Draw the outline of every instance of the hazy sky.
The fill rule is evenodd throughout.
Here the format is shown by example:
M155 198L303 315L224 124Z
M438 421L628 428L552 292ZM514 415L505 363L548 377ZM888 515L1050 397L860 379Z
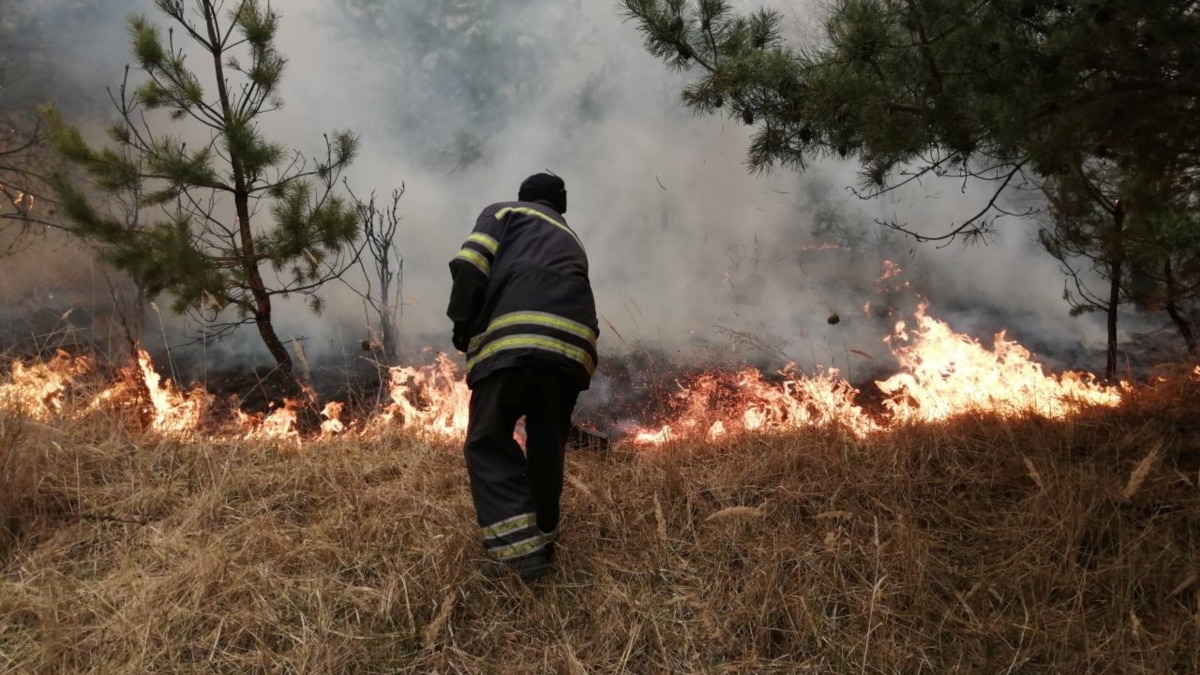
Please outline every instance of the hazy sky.
M609 0L526 0L500 4L499 19L466 29L451 19L442 26L457 32L455 44L430 43L429 32L403 31L403 13L456 4L397 0L387 3L372 32L348 15L341 0L278 0L272 4L282 12L281 48L291 61L282 92L287 106L262 121L269 135L309 153L319 150L323 131L349 127L361 134L364 151L347 176L359 195L407 184L398 244L405 258L403 334L412 343L449 338L445 309L450 280L447 265L481 209L493 201L514 199L518 183L529 174L548 168L565 178L571 196L567 218L587 246L602 319L602 352L642 343L675 350L722 340L720 327L752 333L777 344L800 362L844 365L847 347L881 354L888 323L861 316L884 254L897 255L932 302L930 312L964 329L990 331L998 320L1013 322L1016 334L1068 351L1080 342L1100 349L1103 335L1096 320L1068 318L1057 264L1032 245L1032 225L1010 222L988 247L918 245L897 238L881 253L850 256L834 251L801 253L821 216L833 213L853 228L878 235L871 219L892 216L933 232L947 227L984 203L988 194L953 184L934 185L875 202L861 202L843 189L856 182L852 164L820 162L804 174L785 171L755 177L746 170L747 129L723 117L695 117L678 103L682 78L643 52L640 35ZM75 98L99 100L129 60L124 18L131 7L152 13L151 3L123 0L84 22L67 20L60 29L71 86L52 88L65 107ZM365 337L362 303L346 292L332 291L328 311L319 319L286 302L277 312L282 336L306 336L310 355L343 350ZM817 2L780 3L796 36L814 35ZM267 358L252 329L228 342L228 349ZM456 167L455 148L477 147L474 164ZM73 7L69 0L41 0L47 11ZM481 101L468 95L482 83L494 93ZM836 328L825 322L834 310L845 320Z

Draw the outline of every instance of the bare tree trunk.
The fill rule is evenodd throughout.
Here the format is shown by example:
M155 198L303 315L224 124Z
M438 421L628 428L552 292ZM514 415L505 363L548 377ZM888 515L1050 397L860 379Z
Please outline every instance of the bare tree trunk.
M1117 369L1118 343L1118 313L1120 298L1120 277L1122 270L1122 262L1118 260L1113 262L1110 268L1112 276L1110 282L1110 291L1107 309L1107 335L1106 378L1111 381L1115 379Z
M380 314L380 320L384 355L390 363L397 363L399 359L399 339L396 322L393 316L391 297L391 281L395 274L390 269L390 262L388 269L381 273ZM399 279L396 291L402 302L403 286L403 261L401 261L398 269Z
M1110 381L1114 381L1117 373L1118 341L1118 313L1121 296L1121 281L1123 270L1123 226L1125 215L1123 205L1118 201L1113 213L1114 223L1114 233L1110 255L1110 291L1107 306L1107 335L1106 378Z
M127 330L131 332L129 338L140 343L145 337L147 309L150 303L150 299L144 283L134 280L134 295L130 303L128 325Z
M373 268L368 270L365 262L360 261L364 274L375 277L379 283L378 292L373 291L369 282L367 291L361 295L377 316L381 337L380 347L385 360L393 364L399 361L399 336L397 310L402 316L403 298L403 258L395 255L395 234L399 223L398 206L404 191L404 186L392 192L390 208L381 210L377 208L374 193L368 202L357 202L362 222L365 244L371 253ZM393 303L393 292L397 297L397 301Z
M397 364L399 360L399 345L390 319L384 319L382 326L382 348L386 362L391 365Z
M395 327L394 327L389 308L385 307L380 311L380 316L382 339L382 345L385 356L389 363L394 363L397 361L399 348Z
M292 371L292 357L276 333L273 324L271 299L267 291L258 266L250 222L248 199L248 192L245 187L243 178L239 172L236 179L235 202L239 224L239 232L243 257L242 265L246 275L247 283L254 300L255 306L253 316L261 338L283 374L290 375Z
M278 336L273 325L271 299L260 272L251 226L249 204L249 190L242 159L235 150L231 149L230 158L235 180L234 197L239 229L241 263L248 287L254 301L253 315L261 338L284 375L292 375L292 357ZM210 0L204 0L204 9L209 41L213 48L213 60L223 120L226 125L235 124L235 114L232 108L219 48L221 41L216 24L217 10Z
M1166 293L1165 310L1180 333L1185 343L1188 355L1197 355L1197 342L1189 321L1183 315L1179 308L1177 301L1179 291L1169 257L1164 264L1164 274L1166 286Z

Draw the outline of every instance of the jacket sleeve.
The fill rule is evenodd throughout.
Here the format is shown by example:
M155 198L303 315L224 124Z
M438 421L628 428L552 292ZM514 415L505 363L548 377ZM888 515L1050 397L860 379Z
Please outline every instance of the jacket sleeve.
M486 298L492 267L498 254L504 223L486 211L477 220L475 227L449 265L452 279L452 286L447 315L453 323L455 346L465 352L465 343L482 330L480 315Z

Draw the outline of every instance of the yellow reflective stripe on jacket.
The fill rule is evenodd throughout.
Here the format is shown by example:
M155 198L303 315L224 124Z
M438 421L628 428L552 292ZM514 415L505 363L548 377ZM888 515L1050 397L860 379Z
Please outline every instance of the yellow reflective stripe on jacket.
M536 516L532 513L520 515L500 521L489 526L482 528L482 534L484 539L496 538L506 536L518 531L524 528L536 525Z
M494 255L498 252L498 243L496 239L484 233L473 233L468 237L467 241L477 243L485 247Z
M490 273L491 263L480 253L472 249L462 248L454 258L467 261L475 266L486 275L490 277Z
M592 356L583 349L559 339L533 334L518 334L497 339L483 347L475 356L468 360L466 367L468 371L480 362L501 351L512 349L528 348L539 349L563 355L582 364L590 374L595 371L595 364Z
M598 338L597 334L589 327L581 323L551 313L531 311L527 312L515 312L503 315L493 320L487 327L487 332L518 324L525 323L554 328L590 341L594 343Z
M493 331L520 324L529 324L553 328L587 340L594 345L598 339L596 332L586 325L557 315L545 312L527 311L529 312L515 312L502 315L491 321L484 332L472 339L469 347L472 351L485 341Z
M526 207L507 207L497 212L495 216L497 220L501 220L509 213L514 212L535 217L545 221L559 228L570 235L582 249L584 248L580 239L570 228L538 210Z

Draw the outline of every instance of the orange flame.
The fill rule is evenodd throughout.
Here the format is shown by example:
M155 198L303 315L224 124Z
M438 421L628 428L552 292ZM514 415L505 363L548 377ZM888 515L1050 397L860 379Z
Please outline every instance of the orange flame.
M244 431L243 438L248 440L253 439L271 439L300 441L300 435L298 427L297 401L290 398L285 398L282 406L278 407L265 416L261 414L248 414L240 410L236 411L238 423Z
M389 373L389 394L391 402L376 419L378 423L397 423L402 429L428 432L441 436L456 438L465 436L468 421L470 393L454 362L445 354L439 354L432 366L420 367L392 367Z
M0 385L0 402L13 402L26 408L30 415L43 420L61 412L63 407L63 397L71 383L80 376L92 370L93 365L90 359L73 356L59 348L53 358L44 362L27 365L19 361L13 361L10 382Z
M900 275L904 271L901 267L893 261L887 260L882 262L883 271L877 282L880 288L885 287L884 282Z
M916 314L916 333L910 342L903 321L897 324L895 334L886 340L904 371L876 384L890 398L884 402L896 422L935 421L966 412L979 411L1008 416L1031 412L1059 420L1087 405L1114 406L1120 402L1120 388L1102 386L1089 374L1067 372L1058 376L1046 374L1041 365L1033 361L1029 351L1017 343L1006 339L1003 331L995 336L995 348L990 352L970 337L954 332L947 324L928 317L922 304Z
M0 194L4 194L18 211L24 213L28 213L34 210L36 197L33 194L1 184L0 185Z
M817 252L833 250L842 250L844 246L834 243L815 243L813 244L805 245L797 248L796 250L801 253L810 252Z
M1047 374L1027 349L999 334L992 350L927 315L924 303L917 311L911 332L903 321L896 324L893 335L884 340L900 366L900 372L875 384L885 397L882 410L872 415L855 402L859 392L834 369L806 376L789 364L772 382L754 368L704 373L677 390L666 403L673 413L659 424L634 428L628 438L637 445L660 445L676 439L718 440L749 433L777 433L817 427L841 428L860 437L903 423L936 421L967 412L984 412L1006 416L1031 413L1057 419L1071 415L1086 406L1117 406L1128 386L1106 387L1086 373ZM320 436L376 433L387 426L461 440L467 428L470 393L454 360L440 353L431 365L390 368L388 375L389 404L365 420L346 420L343 402L326 402L321 409ZM185 393L155 371L149 354L139 348L136 365L127 370L126 380L92 396L86 411L113 402L124 405L144 394L153 413L152 431L175 435L197 431L211 408L212 396L198 386ZM9 381L0 385L0 400L15 399L40 419L73 413L63 403L75 380L92 371L92 361L60 352L48 362L29 365L14 363ZM236 409L236 427L216 432L251 439L280 439L301 442L298 413L301 401L288 399L268 414L251 414ZM318 406L316 392L305 390L306 405ZM1200 379L1200 366L1187 370ZM141 380L145 389L130 384Z
M786 379L780 384L769 383L759 371L747 367L734 374L706 373L672 397L680 410L669 423L657 428L645 428L634 431L634 443L654 446L678 438L703 438L712 441L733 433L774 433L813 427L841 426L860 436L876 430L876 425L854 401L857 391L833 370L810 377L797 374L793 364L779 373Z
M200 386L196 386L186 394L181 393L170 380L164 380L154 369L150 355L143 348L137 348L138 367L149 396L154 415L151 426L156 431L167 433L183 433L195 430L202 420L212 401L212 396Z
M1089 406L1116 407L1126 386L1112 387L1099 384L1091 374L1068 372L1061 375L1048 375L1024 347L997 334L994 348L991 352L969 337L955 332L946 324L926 316L924 303L916 313L917 330L910 339L902 321L897 324L895 334L885 340L900 364L903 371L875 385L888 397L884 402L886 413L884 422L876 422L853 402L858 392L834 371L809 377L795 374L793 365L784 370L785 380L781 385L770 385L755 370L742 371L736 385L739 395L725 405L713 404L714 375L704 376L675 396L684 401L680 412L671 422L656 429L638 429L634 442L654 446L680 437L700 437L705 428L709 439L731 427L748 432L783 431L812 427L843 426L860 437L898 423L937 421L968 412L983 412L1009 417L1030 412L1058 420ZM726 418L710 423L715 410L735 419L733 426Z
M321 412L323 419L321 426L321 433L322 437L326 437L340 435L346 430L345 424L341 421L341 417L345 403L335 401L327 403L323 408Z

